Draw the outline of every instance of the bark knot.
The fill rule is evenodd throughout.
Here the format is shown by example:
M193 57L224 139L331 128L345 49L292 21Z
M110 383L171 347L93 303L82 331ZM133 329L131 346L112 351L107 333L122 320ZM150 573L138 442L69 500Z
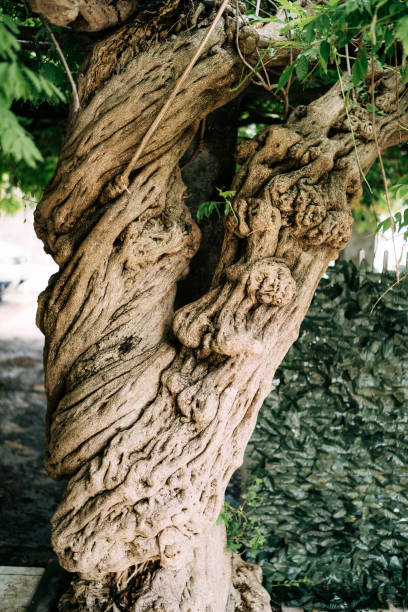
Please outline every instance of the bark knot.
M281 307L290 303L296 294L296 284L288 267L282 262L269 257L255 261L239 262L228 267L225 271L225 284L219 286L195 302L184 307L177 312L174 318L173 329L177 337L184 346L200 350L201 356L208 356L211 352L232 356L244 353L261 354L264 348L261 330L254 321L254 313L257 308Z
M253 263L232 265L226 271L226 276L229 280L244 284L246 295L255 303L265 304L277 306L283 306L289 304L292 300L296 291L296 284L289 269L285 264L270 258L266 258Z

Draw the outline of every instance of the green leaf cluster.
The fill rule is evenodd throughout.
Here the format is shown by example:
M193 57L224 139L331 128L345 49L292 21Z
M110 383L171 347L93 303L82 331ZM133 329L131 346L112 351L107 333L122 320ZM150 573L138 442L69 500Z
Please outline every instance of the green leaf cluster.
M407 6L405 0L348 0L344 2L337 0L330 0L326 3L316 4L311 11L297 3L286 0L277 0L276 5L282 10L279 17L262 18L261 21L276 21L282 25L281 32L287 34L289 39L283 46L292 46L300 52L294 62L283 71L278 82L278 89L285 86L294 71L299 81L306 82L313 75L328 82L336 78L336 65L345 64L346 57L345 52L349 53L348 61L352 64L350 78L355 88L363 85L369 69L369 61L372 56L382 67L390 66L394 67L398 46L402 48L402 61L397 62L404 79L408 79L406 60L408 53L408 27Z
M292 347L276 375L276 390L266 400L248 450L248 471L262 481L257 490L263 500L251 509L251 516L262 522L261 530L267 541L254 555L262 567L266 583L273 600L306 609L343 610L388 608L387 602L406 603L408 596L408 413L408 323L407 319L408 281L404 281L387 293L371 313L372 305L390 284L391 273L381 275L369 271L364 261L359 270L350 262L338 262L321 282L302 326L298 341ZM295 585L292 581L307 581Z
M377 232L385 232L393 226L398 233L404 230L404 235L403 233L404 240L408 240L408 208L405 209L396 213L396 214L386 218L386 219L379 223L377 227Z
M233 208L231 200L235 196L236 192L233 190L223 190L217 187L218 194L223 199L220 201L207 201L202 203L198 208L196 216L199 222L205 218L209 218L215 211L220 219L221 217L221 210L223 210L224 215L227 216L231 212L236 219L236 215Z
M12 103L19 101L29 101L33 103L38 103L45 99L52 101L64 101L65 97L55 84L44 76L41 72L33 70L22 62L18 54L20 47L18 40L19 27L10 16L0 12L0 142L2 154L16 162L24 161L29 167L35 167L43 158L39 150L28 131L23 126L23 121L12 111Z
M384 230L383 226L378 227L379 217L388 212L388 208L385 196L384 184L380 165L378 159L373 165L367 175L367 181L371 189L363 182L363 195L361 199L353 204L353 217L361 231L366 230L371 231L374 235L376 231ZM388 149L381 154L388 185L391 209L393 215L400 209L404 210L408 204L408 151L406 143Z
M30 13L28 4L22 0L2 0L0 11L0 212L10 212L28 203L35 204L55 170L68 109L66 102L72 93L67 76L56 49L49 39L41 19ZM74 76L77 72L86 52L86 42L68 29L51 26L63 50L66 59Z
M224 508L217 521L217 525L225 522L227 537L227 545L229 550L239 553L245 550L246 558L250 560L255 558L256 552L265 542L265 538L261 530L261 521L250 511L262 502L263 498L259 495L258 490L261 484L261 479L255 479L249 488L242 501L241 505L237 508L232 505L228 502L225 502Z

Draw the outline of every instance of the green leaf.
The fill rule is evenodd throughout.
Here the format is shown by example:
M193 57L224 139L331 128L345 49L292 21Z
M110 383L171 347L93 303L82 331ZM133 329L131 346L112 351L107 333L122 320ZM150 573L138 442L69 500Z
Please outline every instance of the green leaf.
M302 81L306 78L307 75L309 70L309 66L307 58L303 55L300 55L297 60L296 65L296 75L299 80Z
M408 506L407 485L408 444L401 433L406 424L406 355L408 351L408 331L406 315L408 284L404 281L387 293L370 317L366 311L394 280L363 267L358 270L349 262L338 262L321 281L296 343L290 350L275 376L276 391L268 397L262 410L246 459L246 474L263 478L256 492L263 500L262 504L248 504L246 511L248 523L257 517L266 528L262 533L266 540L249 560L261 564L267 587L276 602L324 610L378 609L378 597L402 601L407 592L401 572L405 571L408 534L407 510ZM256 541L257 531L253 527L245 540L245 554ZM393 214L397 223L402 224L405 219L405 208ZM311 582L302 584L304 577Z
M312 43L315 37L315 31L313 23L309 23L304 29L303 32L303 36L305 40L308 44Z
M43 160L42 155L27 132L21 127L13 113L7 110L1 109L2 116L0 122L0 142L3 153L11 157L17 162L23 160L29 166L33 168L38 162Z
M289 66L286 67L281 74L280 78L279 78L277 90L278 91L284 87L287 83L295 67L295 63L294 63Z
M320 43L319 51L319 55L324 71L327 71L327 65L330 55L331 47L327 40L325 40Z
M355 86L357 86L364 83L365 77L367 73L368 67L368 62L367 55L364 49L360 55L355 61L352 70L352 80Z
M388 217L377 225L376 232L377 234L380 230L381 231L384 233L391 227L391 217Z
M396 39L402 43L404 55L407 56L408 54L408 15L405 15L398 21L395 27L395 35Z
M19 34L19 28L16 22L9 15L2 13L0 15L0 24L2 24L6 25L9 30L15 34Z
M0 13L0 57L11 60L15 58L15 53L20 49L20 45L15 35L18 34L19 30L13 20L6 15Z
M219 195L225 199L229 198L233 198L236 194L236 191L232 190L227 190L223 191L219 188L217 186L217 190L219 194Z
M219 218L221 217L220 213L219 208L222 203L215 201L206 201L201 204L198 208L196 215L197 221L200 222L204 217L209 218L214 211L216 212Z

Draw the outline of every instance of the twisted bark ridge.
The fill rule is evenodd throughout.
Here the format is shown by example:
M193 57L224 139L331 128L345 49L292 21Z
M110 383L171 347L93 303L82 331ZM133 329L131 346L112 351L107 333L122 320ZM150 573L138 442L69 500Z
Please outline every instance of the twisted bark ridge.
M32 10L44 15L53 23L57 25L64 26L69 25L77 30L96 31L115 26L126 20L129 17L137 10L139 4L138 0L117 0L115 3L108 0L29 0Z
M272 375L295 339L321 275L350 237L352 222L349 205L361 189L361 174L377 156L368 114L351 116L356 149L338 86L308 107L299 107L285 126L269 127L254 140L242 143L238 152L239 171L231 188L237 192L226 223L224 243L211 290L196 301L172 312L177 281L187 274L189 262L199 247L200 232L184 203L185 191L178 164L204 116L235 97L242 67L233 42L232 13L220 22L165 120L153 136L130 177L129 188L116 198L107 199L105 187L120 175L202 39L208 16L194 29L148 42L143 52L137 23L131 23L96 46L78 83L82 110L72 117L56 173L36 211L36 231L61 268L40 296L37 322L45 336L46 389L49 398L46 466L52 477L69 479L64 498L52 520L52 541L63 568L79 574L71 594L78 609L96 609L122 585L135 585L126 610L262 611L270 609L257 569L227 552L221 527L213 527L222 507L225 488L234 470L240 465L260 407L271 387ZM381 80L388 115L378 122L378 136L384 148L399 139L393 80ZM253 38L258 44L263 35L256 31Z

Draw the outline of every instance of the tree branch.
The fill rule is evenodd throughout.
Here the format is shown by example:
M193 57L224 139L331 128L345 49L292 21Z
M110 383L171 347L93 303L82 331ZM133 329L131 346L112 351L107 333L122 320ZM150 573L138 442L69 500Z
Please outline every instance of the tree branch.
M66 72L69 81L71 86L73 97L73 111L75 112L79 111L80 107L80 103L77 88L71 72L61 48L46 19L41 17L42 20L47 32L53 43L57 51Z
M214 30L221 18L225 10L229 0L223 0L210 26L206 32L195 53L177 81L175 86L162 108L147 131L124 171L115 181L106 187L103 194L103 199L112 199L112 197L116 197L127 190L130 174L135 167L146 146L159 126L186 80L195 64L202 53Z
M93 31L99 31L116 26L123 23L139 9L139 3L135 0L122 0L119 8L114 7L116 3L113 3L108 0L87 0L83 2L79 0L29 0L32 11L43 16L50 22L56 25L63 26L71 25L75 29L92 32Z

